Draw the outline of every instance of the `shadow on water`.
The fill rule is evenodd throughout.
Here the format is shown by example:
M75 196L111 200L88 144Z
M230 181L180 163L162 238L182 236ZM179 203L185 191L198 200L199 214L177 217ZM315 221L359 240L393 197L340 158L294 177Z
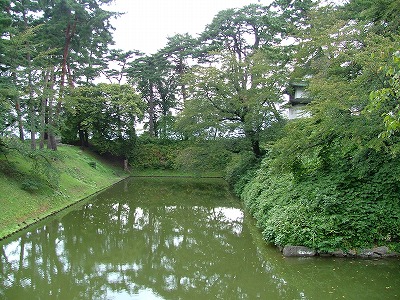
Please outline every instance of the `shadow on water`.
M224 181L216 179L164 178L130 178L97 195L81 206L61 216L56 217L0 242L0 299L7 299L335 299L394 299L400 296L400 264L398 259L382 260L357 260L310 258L306 259L284 258L275 248L265 244L251 217L243 210L239 202L229 191Z

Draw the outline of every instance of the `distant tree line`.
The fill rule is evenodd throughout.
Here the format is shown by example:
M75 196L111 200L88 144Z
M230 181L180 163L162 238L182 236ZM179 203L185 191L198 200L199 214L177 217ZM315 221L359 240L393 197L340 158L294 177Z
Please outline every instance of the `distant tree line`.
M135 128L138 122L143 122L146 133L152 137L171 140L210 139L225 137L241 137L248 141L250 149L256 157L262 157L270 139L275 139L286 122L283 114L284 92L290 79L308 79L310 93L314 100L310 108L314 115L334 108L352 115L381 110L386 130L380 135L390 138L399 131L399 111L396 101L398 86L398 5L395 1L381 0L373 4L362 0L353 0L341 6L312 0L297 1L277 0L267 5L253 4L240 8L227 9L218 13L197 37L181 34L170 37L166 46L150 56L137 50L125 51L110 48L113 43L111 20L120 14L105 9L111 6L112 0L49 0L45 1L3 0L1 17L0 63L1 131L3 137L15 132L21 140L30 137L31 149L42 148L57 149L56 136L68 142L78 142L83 146L93 144L102 152L128 156L137 135ZM320 137L340 123L335 115L331 115L332 124L327 116L323 116ZM107 83L97 84L99 78L106 79ZM353 130L345 123L346 130Z

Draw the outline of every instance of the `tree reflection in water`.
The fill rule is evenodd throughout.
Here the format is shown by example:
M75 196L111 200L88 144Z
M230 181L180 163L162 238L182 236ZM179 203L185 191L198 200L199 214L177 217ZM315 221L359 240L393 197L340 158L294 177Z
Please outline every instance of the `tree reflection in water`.
M325 288L334 286L336 280L345 288L353 289L358 275L350 271L355 265L341 263L342 273L332 274L333 267L329 261L317 269L313 260L284 260L275 249L266 254L266 247L259 233L252 223L252 219L243 212L236 198L232 196L224 182L219 180L158 178L133 178L120 183L96 196L86 204L61 217L55 218L0 243L0 299L208 299L315 299ZM373 266L382 277L385 271ZM373 274L369 268L362 276ZM364 290L369 293L368 284ZM329 277L330 282L322 280Z
M55 220L22 235L2 247L1 263L3 296L13 298L36 297L42 299L55 297L61 299L104 299L135 295L148 299L199 299L210 298L253 299L267 292L262 285L254 287L254 278L263 277L263 269L257 258L257 251L251 240L250 233L244 224L244 214L238 202L229 192L225 184L220 180L154 179L134 178L119 184L99 195L81 208L66 215L60 220Z

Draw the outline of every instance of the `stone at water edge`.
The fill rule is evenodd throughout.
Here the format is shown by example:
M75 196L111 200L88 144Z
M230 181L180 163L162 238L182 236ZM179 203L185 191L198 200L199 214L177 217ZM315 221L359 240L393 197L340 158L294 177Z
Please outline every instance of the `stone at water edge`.
M285 257L311 257L316 255L316 251L313 249L303 246L294 246L288 245L284 247L282 252Z

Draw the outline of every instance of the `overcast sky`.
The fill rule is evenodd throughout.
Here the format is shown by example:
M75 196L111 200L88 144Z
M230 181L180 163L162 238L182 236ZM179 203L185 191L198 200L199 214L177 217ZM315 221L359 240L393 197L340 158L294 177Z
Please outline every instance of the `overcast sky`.
M126 50L139 50L148 54L155 53L166 45L168 36L187 33L195 36L203 31L206 25L210 23L215 15L220 11L229 8L239 8L252 3L260 3L256 0L115 0L115 3L106 9L113 11L126 13L113 22L115 29L114 38L116 43L115 48ZM264 0L261 3L267 2Z

